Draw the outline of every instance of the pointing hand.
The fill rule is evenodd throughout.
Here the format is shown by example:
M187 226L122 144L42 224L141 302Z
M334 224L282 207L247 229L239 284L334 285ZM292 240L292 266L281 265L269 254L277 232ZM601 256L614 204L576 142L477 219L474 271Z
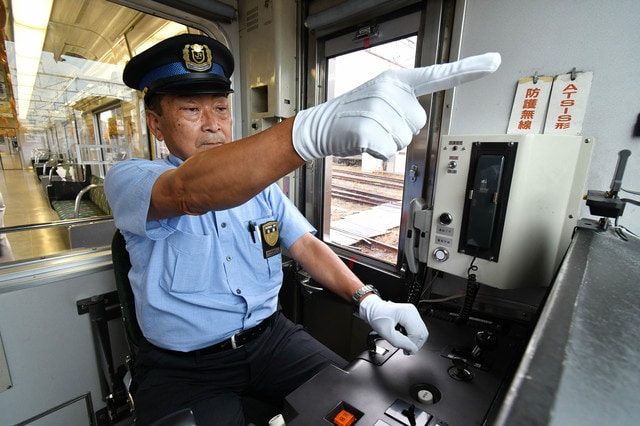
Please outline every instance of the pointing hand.
M453 87L463 83L477 79L496 71L502 61L499 53L487 53L450 63L412 69L388 70L360 86L330 101L299 112L294 120L292 137L295 150L306 161L322 158L330 155L343 156L357 155L366 152L377 158L386 159L409 144L414 136L426 123L426 114L416 97Z

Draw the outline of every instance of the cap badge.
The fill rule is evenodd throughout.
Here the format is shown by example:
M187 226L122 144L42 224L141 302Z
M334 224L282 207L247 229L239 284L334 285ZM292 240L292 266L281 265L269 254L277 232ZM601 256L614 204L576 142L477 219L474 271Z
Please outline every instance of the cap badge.
M188 70L200 72L204 72L209 71L212 67L212 56L211 51L207 45L195 44L185 45L183 49L183 59L185 63L185 66Z

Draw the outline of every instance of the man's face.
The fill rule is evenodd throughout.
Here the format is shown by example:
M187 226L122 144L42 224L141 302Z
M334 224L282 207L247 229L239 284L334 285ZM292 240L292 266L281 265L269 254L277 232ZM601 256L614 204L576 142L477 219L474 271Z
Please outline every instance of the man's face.
M231 141L232 131L232 122L227 95L204 94L196 95L179 95L167 94L162 97L161 102L162 116L155 111L147 110L147 121L151 130L158 140L163 140L171 153L184 160L196 153L216 147Z

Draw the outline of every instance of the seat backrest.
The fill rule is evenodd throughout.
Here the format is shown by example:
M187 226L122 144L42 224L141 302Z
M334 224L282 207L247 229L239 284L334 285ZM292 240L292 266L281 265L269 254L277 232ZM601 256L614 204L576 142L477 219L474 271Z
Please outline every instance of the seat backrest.
M112 258L115 276L117 290L120 302L125 330L132 354L136 352L135 351L145 339L138 324L135 309L134 297L128 276L131 265L128 251L126 249L126 243L124 238L120 231L116 228L112 241Z

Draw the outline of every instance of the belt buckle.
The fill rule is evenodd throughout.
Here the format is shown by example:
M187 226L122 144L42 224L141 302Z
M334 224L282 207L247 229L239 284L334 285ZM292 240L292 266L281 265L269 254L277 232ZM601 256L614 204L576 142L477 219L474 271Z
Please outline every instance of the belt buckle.
M231 348L235 350L244 346L243 344L239 345L236 342L236 334L232 335L230 339L231 341Z

